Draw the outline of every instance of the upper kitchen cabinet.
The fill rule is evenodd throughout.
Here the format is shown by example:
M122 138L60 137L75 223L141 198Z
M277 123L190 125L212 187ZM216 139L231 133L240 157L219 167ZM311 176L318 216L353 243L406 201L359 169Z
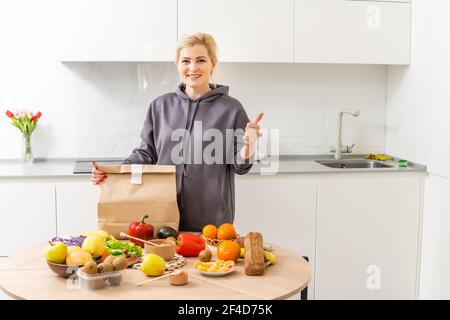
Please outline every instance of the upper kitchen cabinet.
M322 0L295 0L295 62L314 63L354 63L377 64L410 64L410 12L411 4L406 2L372 1Z
M98 0L94 1L84 0L71 1L65 0L58 3L59 31L59 56L61 61L173 61L177 34L177 0Z
M216 39L218 46L219 61L236 62L293 62L294 30L294 0L178 0L178 38L183 34L195 32L204 32L212 34Z

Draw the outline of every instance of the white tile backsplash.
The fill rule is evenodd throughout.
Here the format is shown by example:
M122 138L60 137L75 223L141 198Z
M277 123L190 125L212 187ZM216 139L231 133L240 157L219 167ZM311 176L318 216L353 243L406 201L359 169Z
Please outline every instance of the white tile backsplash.
M77 63L61 63L57 61L57 45L54 28L54 0L47 0L36 4L28 1L29 10L3 10L8 4L0 4L0 35L2 39L0 66L0 112L0 158L20 158L20 138L18 130L10 125L4 113L8 109L28 108L42 111L43 115L34 135L34 157L64 158L69 157L126 157L139 142L139 135L148 105L156 96L175 90L179 79L174 63L81 62ZM356 143L355 152L384 152L386 112L386 66L376 65L297 64L277 63L221 63L218 67L213 81L230 86L230 94L241 101L251 118L261 111L266 112L261 124L264 128L280 130L280 153L285 154L328 153L330 144L334 144L337 112L343 108L361 110L361 116L354 119L344 118L343 144ZM11 19L9 15L20 16L19 20Z

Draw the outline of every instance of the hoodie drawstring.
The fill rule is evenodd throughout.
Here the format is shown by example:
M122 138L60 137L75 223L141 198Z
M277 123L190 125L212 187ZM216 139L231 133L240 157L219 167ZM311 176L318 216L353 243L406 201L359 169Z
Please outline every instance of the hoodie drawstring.
M183 155L183 167L181 175L181 206L184 207L184 181L186 169L186 155L189 151L187 150L187 146L185 141L186 137L186 131L183 137L183 144L182 142L183 147L182 151ZM192 116L192 122L191 119L191 101L189 101L188 104L188 111L185 129L189 134L190 139L191 137L192 128L196 112L197 112L198 106L198 101L192 103L192 107L194 110Z

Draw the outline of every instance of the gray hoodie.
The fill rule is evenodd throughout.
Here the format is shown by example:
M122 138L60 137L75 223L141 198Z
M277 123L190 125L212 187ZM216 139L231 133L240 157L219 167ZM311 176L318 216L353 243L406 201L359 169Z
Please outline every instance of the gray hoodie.
M240 155L240 151L243 145L243 132L249 119L241 103L228 95L229 87L220 85L210 86L211 90L194 101L190 100L184 92L184 84L180 84L175 92L165 94L156 98L149 107L141 134L142 141L139 148L134 149L129 157L122 163L176 165L177 202L180 212L180 230L193 231L200 231L205 224L213 224L217 226L223 223L233 223L235 214L235 197L234 174L246 174L251 168L254 158L244 161ZM205 139L205 131L213 128L212 132L221 133L223 138L223 148L217 148L211 153L211 143L216 142L216 138ZM203 152L214 155L215 162L203 159ZM172 136L174 130L185 133ZM234 138L230 140L230 132L236 132Z

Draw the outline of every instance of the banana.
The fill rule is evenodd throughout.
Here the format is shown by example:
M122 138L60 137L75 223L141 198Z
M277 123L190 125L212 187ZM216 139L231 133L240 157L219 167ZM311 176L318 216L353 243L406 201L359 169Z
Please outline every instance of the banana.
M276 256L272 253L268 251L265 250L264 253L265 262L265 266L266 268L270 266L270 265L274 265L276 262Z
M266 268L270 266L270 265L274 265L276 262L276 256L272 253L266 250L264 250L264 254L265 266ZM245 249L243 248L241 248L240 254L240 258L244 258L245 256Z

